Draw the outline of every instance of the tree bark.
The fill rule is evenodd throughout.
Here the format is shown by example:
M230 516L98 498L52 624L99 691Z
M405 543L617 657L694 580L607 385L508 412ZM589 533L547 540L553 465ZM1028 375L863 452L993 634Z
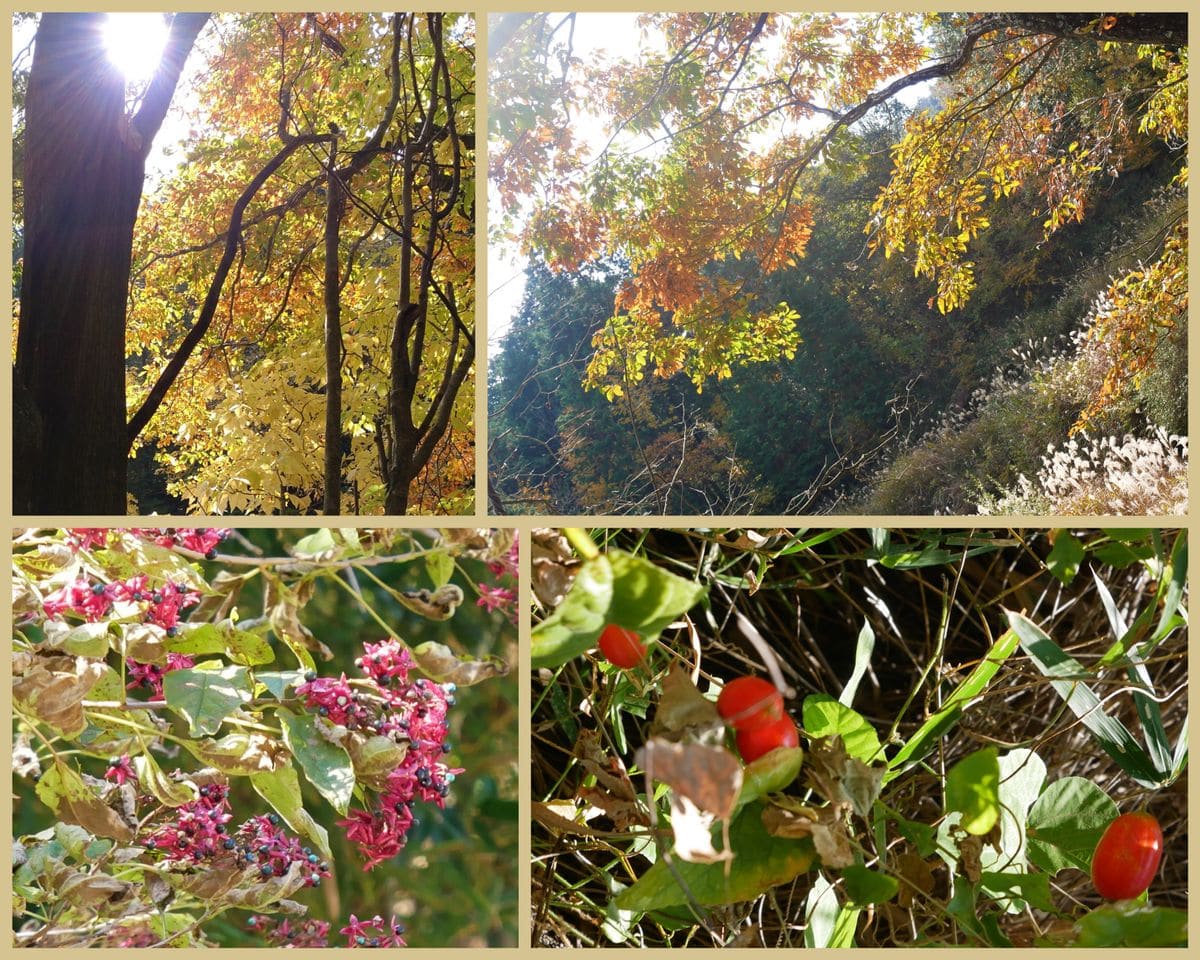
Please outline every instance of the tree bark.
M185 59L208 14L177 14L163 59L136 117L126 117L124 76L107 60L102 40L103 13L43 13L37 32L25 108L23 261L14 396L30 414L14 420L14 448L23 458L14 464L14 511L26 514L126 513L126 433L124 329L133 235L149 145L162 122Z
M326 515L338 515L341 511L341 475L342 453L341 429L342 407L342 353L340 311L340 290L338 256L340 222L344 203L342 187L336 167L338 139L335 131L330 144L329 171L327 181L327 202L325 226L325 260L324 269L326 396L324 477L324 497L323 510Z

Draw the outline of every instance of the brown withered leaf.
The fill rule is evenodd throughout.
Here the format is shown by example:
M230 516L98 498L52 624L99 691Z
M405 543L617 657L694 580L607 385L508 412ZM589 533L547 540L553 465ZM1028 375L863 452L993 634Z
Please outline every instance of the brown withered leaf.
M65 866L51 882L60 897L76 906L103 914L111 914L136 898L133 883L117 879L104 873L87 874Z
M206 738L195 742L192 751L200 760L225 773L246 776L256 773L269 772L286 763L290 755L283 742L259 733L233 733L218 739Z
M719 744L724 739L724 725L714 703L703 696L692 681L688 670L683 664L675 662L662 682L661 692L650 728L650 736L676 741L686 737L691 740L702 740Z
M46 771L36 785L37 795L62 821L82 826L92 834L125 842L133 839L134 832L128 823L104 802L98 794L73 767L59 759Z
M711 831L716 821L721 821L727 829L743 780L741 762L726 748L698 743L678 743L654 736L637 752L636 761L646 770L647 780L657 780L671 787L671 820L675 854L687 862L706 863L732 859L727 841L720 852L713 847Z
M458 655L446 645L434 642L425 642L412 649L412 654L418 665L427 676L440 683L451 682L460 687L473 685L494 678L507 676L510 671L510 665L498 657L488 656L481 659Z
M817 809L799 806L793 810L770 804L764 810L761 818L765 829L770 835L782 838L797 839L811 835L813 823L817 820Z
M648 823L647 816L637 798L637 793L620 759L606 754L600 745L598 731L584 729L577 740L574 753L585 770L597 778L597 786L579 788L577 798L604 811L618 829L624 829L635 824L644 825Z
M983 838L975 835L968 835L959 840L960 864L962 871L972 883L976 883L981 879L982 871L981 857L983 844Z
M854 853L841 805L830 804L820 808L801 807L783 808L773 805L764 810L762 820L767 832L775 836L797 839L806 836L811 836L819 858L824 865L831 868L839 868L849 866L855 862Z
M850 806L859 816L868 819L874 802L878 798L886 768L882 765L870 766L856 758L848 756L841 738L836 735L812 741L805 768L809 783L818 793L833 804Z
M242 589L249 580L258 575L256 571L235 574L228 571L219 571L212 580L207 591L190 613L189 620L195 623L213 623L227 619L236 606Z
M223 900L234 905L251 909L263 909L294 893L305 885L304 864L300 862L293 862L286 873L248 886L230 889L223 895Z
M582 562L575 557L568 541L557 529L540 528L532 530L530 551L532 575L532 590L537 599L547 608L555 608L562 602Z
M103 661L62 655L34 655L21 675L14 674L12 690L13 698L36 716L69 736L77 736L86 726L81 703L106 671Z
M186 872L170 872L165 875L167 880L178 890L192 895L200 899L212 901L222 897L237 886L245 871L238 867L233 857L229 856L215 861L203 868L185 868Z
M571 812L579 812L571 802L562 802L555 804L550 804L534 801L531 805L531 812L534 820L553 833L560 835L565 834L571 834L587 836L607 836L607 831L597 830L585 822L580 822L559 812L557 808L570 807Z
M164 629L158 625L146 623L123 624L124 652L126 657L144 663L165 664L167 659L166 634Z
M743 779L743 768L737 757L727 749L698 743L676 743L654 736L637 752L635 760L653 779L667 784L673 793L686 797L702 810L709 812L721 819L726 819L732 814Z
M626 798L613 793L599 785L590 787L581 787L576 794L577 799L585 803L603 810L618 831L625 830L632 826L648 826L648 818L640 803L635 799Z
M34 585L23 577L14 577L12 583L11 609L13 620L18 621L29 615L41 615L43 608L43 599Z
M929 864L915 852L909 851L898 856L896 863L896 873L902 881L898 896L899 906L907 908L913 904L917 890L927 895L934 890L935 878Z
M618 757L607 755L600 744L598 731L585 729L580 732L573 752L587 772L595 776L603 788L619 799L632 801L636 800L637 793L630 780L623 763Z

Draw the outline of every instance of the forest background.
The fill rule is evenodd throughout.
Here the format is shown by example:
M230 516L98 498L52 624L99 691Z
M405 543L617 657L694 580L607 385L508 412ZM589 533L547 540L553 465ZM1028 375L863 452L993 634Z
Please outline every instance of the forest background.
M998 15L644 15L579 14L502 18L491 21L490 184L492 240L520 250L526 266L524 296L489 368L489 495L495 512L737 514L759 512L1170 514L1186 509L1187 77L1186 16ZM502 300L504 274L489 284Z

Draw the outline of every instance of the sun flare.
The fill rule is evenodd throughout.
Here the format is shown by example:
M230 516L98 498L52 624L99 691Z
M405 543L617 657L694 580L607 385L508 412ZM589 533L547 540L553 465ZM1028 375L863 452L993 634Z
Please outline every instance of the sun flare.
M168 28L162 13L109 13L104 30L105 45L109 59L125 76L128 83L139 84L149 81L158 65L167 38Z

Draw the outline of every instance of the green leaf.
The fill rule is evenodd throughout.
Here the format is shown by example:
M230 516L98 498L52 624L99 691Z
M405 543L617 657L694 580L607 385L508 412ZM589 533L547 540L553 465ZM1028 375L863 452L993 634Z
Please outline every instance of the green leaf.
M818 873L805 903L805 915L804 946L810 948L845 948L854 946L854 936L860 909L840 904L833 886L822 874Z
M646 560L618 550L612 550L605 554L584 562L563 601L553 615L534 628L532 635L532 664L535 668L558 666L592 648L604 627L610 622L634 631L646 642L655 641L662 630L702 598L706 588L668 572Z
M1048 875L1043 873L1005 872L994 872L984 870L979 885L979 890L1002 902L1024 902L1038 909L1053 913L1057 910L1050 893Z
M181 806L196 799L199 791L189 782L181 782L173 780L166 775L157 762L148 751L135 757L134 762L137 772L139 785L148 789L155 798L165 806L173 808Z
M224 654L237 663L245 665L258 665L274 662L275 654L270 643L266 638L256 633L238 629L230 619L218 623L192 624L180 624L179 636L165 639L164 645L167 650L192 656Z
M981 835L991 830L999 818L999 769L997 748L989 747L973 752L951 768L947 776L945 789L947 810L962 812L961 826L970 834Z
M721 862L704 864L675 861L669 866L661 860L652 865L633 885L614 898L617 908L647 912L689 902L676 879L673 870L679 875L694 900L702 905L725 904L751 900L772 887L790 881L815 864L816 856L810 839L793 840L770 836L762 825L763 804L755 803L744 808L730 826L730 844L734 857L726 876L726 864Z
M1188 943L1188 914L1183 910L1150 907L1132 900L1102 906L1083 917L1074 925L1078 935L1072 945L1080 947L1186 947Z
M251 700L253 695L247 669L239 666L224 666L218 660L166 673L163 678L164 695L169 708L188 721L191 736L207 736L215 733L232 711Z
M277 699L285 699L288 687L293 688L305 682L305 671L300 670L292 671L256 671L253 678L265 687L269 693Z
M434 589L440 588L449 582L454 572L455 566L453 558L446 551L437 551L426 554L425 559L426 572Z
M1011 627L1019 636L1021 646L1043 675L1051 680L1051 685L1073 713L1080 719L1103 749L1112 757L1125 772L1143 786L1156 787L1171 776L1170 770L1157 770L1144 750L1121 722L1105 713L1102 702L1088 686L1075 678L1086 674L1084 668L1068 655L1035 624L1022 614L1006 611Z
M339 546L334 539L332 530L328 528L323 528L300 539L293 547L291 553L298 558L311 559L322 555L336 552Z
M937 850L936 833L936 828L930 825L906 819L894 810L881 803L876 803L876 810L882 809L883 814L895 823L899 834L916 848L917 853L923 858L931 857Z
M859 684L869 665L875 642L875 635L869 621L864 620L864 624L859 633L856 646L854 666L850 677L847 681L838 699L839 703L847 707L851 707Z
M1036 800L1045 782L1046 770L1045 763L1033 750L1018 748L1008 752L999 758L999 801L1000 811L998 839L984 846L980 858L981 870L1016 872L1026 869L1026 824L1029 809ZM1027 909L1023 901L1001 899L1001 904L1008 913L1017 913Z
M314 716L308 713L297 715L285 710L278 710L285 742L304 771L307 778L336 810L343 817L347 812L355 785L355 772L349 755L344 748L325 739L317 728Z
M802 708L802 724L807 735L813 739L837 735L841 737L848 755L869 764L874 759L880 759L880 743L876 731L862 715L826 694L815 694L805 698Z
M777 748L744 767L743 781L735 809L739 808L770 793L779 792L795 780L801 768L804 754L801 748Z
M69 630L55 645L67 652L79 656L94 658L102 658L107 654L110 640L109 622L84 623Z
M997 639L986 656L946 700L936 713L930 716L889 762L889 769L884 778L885 785L927 754L934 746L957 722L963 710L984 691L1000 667L1017 648L1019 641L1017 633L1012 628Z
M1050 784L1031 807L1027 821L1028 858L1031 862L1051 876L1071 866L1087 873L1096 846L1107 826L1119 813L1116 803L1102 790L1089 780L1079 777L1067 777Z
M295 831L309 838L325 858L332 859L327 831L311 817L303 807L298 776L292 764L285 764L272 771L253 774L250 778L253 787L289 825Z
M864 906L885 902L893 898L899 890L899 881L895 878L859 865L853 865L843 869L841 873L846 893L851 903L857 906Z
M551 616L533 628L531 636L531 664L534 669L558 666L591 648L606 624L606 619L612 600L613 571L607 557L601 556L584 562L578 571L566 595Z
M1058 530L1055 535L1054 545L1046 561L1046 567L1053 576L1065 585L1069 584L1075 577L1084 558L1085 552L1083 545L1075 536L1064 530Z

